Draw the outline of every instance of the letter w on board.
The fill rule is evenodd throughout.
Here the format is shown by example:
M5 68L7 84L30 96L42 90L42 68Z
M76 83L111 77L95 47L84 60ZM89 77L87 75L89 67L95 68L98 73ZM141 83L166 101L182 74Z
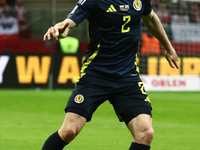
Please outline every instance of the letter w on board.
M43 56L41 59L41 63L40 61L40 57L38 56L29 56L26 62L26 57L24 56L17 56L16 58L16 62L18 77L19 83L25 84L29 84L31 83L33 78L34 78L34 82L37 84L44 84L48 82L49 70L50 70L51 58L50 56Z
M3 74L7 65L9 60L9 56L3 55L4 56L0 56L0 84L4 83L3 82Z

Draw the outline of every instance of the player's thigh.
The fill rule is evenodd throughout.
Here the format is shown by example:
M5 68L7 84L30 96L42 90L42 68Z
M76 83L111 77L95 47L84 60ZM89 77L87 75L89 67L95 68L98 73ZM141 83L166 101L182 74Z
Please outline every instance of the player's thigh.
M87 120L87 122L91 120L93 114L98 107L100 105L108 99L113 90L112 88L113 88L112 84L108 84L108 82L100 78L90 77L92 76L87 76L83 79L85 80L80 80L77 84L69 98L67 105L65 109L65 112L72 112L78 114L83 117Z

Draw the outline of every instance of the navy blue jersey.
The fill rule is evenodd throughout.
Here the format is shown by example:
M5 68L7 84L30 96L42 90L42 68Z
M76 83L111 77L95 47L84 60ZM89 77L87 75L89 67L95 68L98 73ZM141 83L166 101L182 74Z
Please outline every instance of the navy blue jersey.
M114 78L124 78L134 76L137 74L137 70L136 55L138 48L139 39L140 33L140 22L142 15L148 15L151 11L150 0L79 0L79 1L71 13L67 17L74 21L77 25L87 18L89 23L88 26L89 31L90 43L86 52L86 58L84 62L83 66L81 70L81 77L87 73L92 74L100 75Z

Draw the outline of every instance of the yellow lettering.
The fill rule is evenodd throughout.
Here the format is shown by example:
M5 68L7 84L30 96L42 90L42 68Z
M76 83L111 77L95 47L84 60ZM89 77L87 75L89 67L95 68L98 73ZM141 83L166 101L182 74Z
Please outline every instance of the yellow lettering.
M183 75L200 75L200 66L199 68L200 64L200 58L196 57L186 57L188 58L183 58Z
M76 83L79 77L80 71L79 64L76 56L67 56L63 57L63 58L60 71L58 78L58 83L63 84L67 83L69 78L70 80L71 78L72 83Z
M148 75L157 75L157 71L158 67L157 68L158 64L158 57L150 57L148 58L147 71Z
M43 84L47 83L48 79L49 72L51 60L52 59L48 56L43 56L41 59L41 65L40 62L40 58L37 56L30 56L27 58L27 62L26 64L26 60L25 56L17 56L16 59L17 70L19 83L25 84L29 84L32 82L32 78L34 78L35 83L38 84Z
M165 57L161 57L160 60L160 75L180 75L180 69L171 68ZM180 60L178 63L179 67L180 65Z

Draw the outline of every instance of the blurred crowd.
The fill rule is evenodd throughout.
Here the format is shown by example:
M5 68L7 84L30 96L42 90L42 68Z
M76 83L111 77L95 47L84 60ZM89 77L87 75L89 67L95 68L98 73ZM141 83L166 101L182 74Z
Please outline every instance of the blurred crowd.
M153 9L156 13L160 19L167 34L170 40L173 40L171 25L174 24L182 25L193 24L200 24L200 2L189 1L185 0L151 0L151 4ZM144 29L145 31L143 32L148 32ZM149 33L147 34L150 35Z
M19 31L19 34L20 38L31 38L31 27L30 23L31 19L30 17L30 13L24 6L24 4L22 0L0 0L0 20L4 20L12 18L17 19Z
M177 23L181 24L192 23L200 23L200 2L196 2L179 0L151 0L152 6L154 10L157 14L161 20L161 22L166 24Z

